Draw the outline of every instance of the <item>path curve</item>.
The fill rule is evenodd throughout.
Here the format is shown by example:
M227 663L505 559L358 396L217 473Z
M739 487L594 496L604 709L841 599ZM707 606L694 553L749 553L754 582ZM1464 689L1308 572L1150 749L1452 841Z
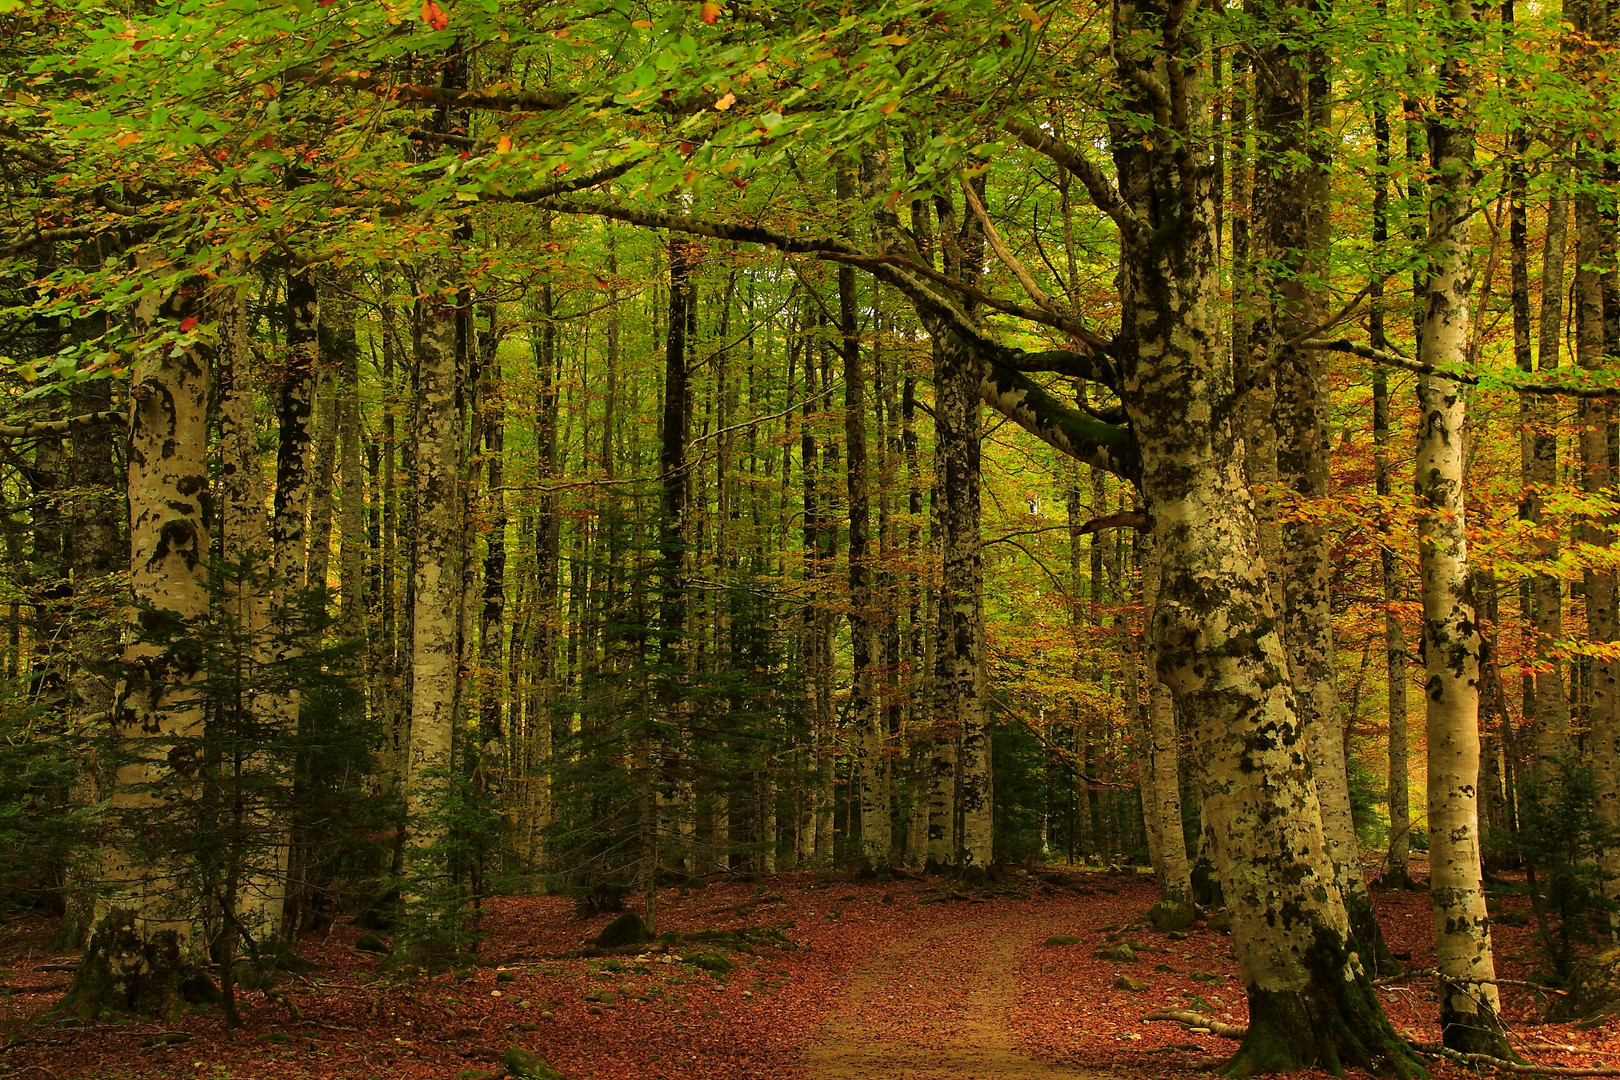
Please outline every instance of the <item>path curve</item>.
M805 1063L811 1080L1046 1080L1094 1075L1026 1056L1007 1020L1014 999L1018 950L1066 930L1067 920L1052 914L1008 913L1003 910L964 918L893 944L852 973L846 996L806 1052Z

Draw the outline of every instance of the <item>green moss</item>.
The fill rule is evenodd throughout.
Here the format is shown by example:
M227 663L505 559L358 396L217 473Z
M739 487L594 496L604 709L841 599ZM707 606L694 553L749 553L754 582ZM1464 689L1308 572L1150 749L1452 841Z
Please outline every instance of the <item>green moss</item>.
M210 978L190 959L177 932L170 930L144 936L137 930L133 912L115 908L97 922L69 991L56 1010L59 1015L69 1015L88 1020L103 1020L130 1017L176 1021L187 1013L189 1004L207 1004L218 1000L218 991Z
M1223 1076L1242 1077L1293 1071L1316 1066L1341 1077L1349 1067L1360 1067L1375 1075L1409 1078L1428 1075L1411 1047L1392 1030L1365 970L1359 970L1354 980L1342 978L1349 957L1346 940L1324 927L1318 927L1312 947L1304 958L1311 980L1301 991L1265 991L1251 985L1248 989L1250 1027L1236 1055L1222 1068Z

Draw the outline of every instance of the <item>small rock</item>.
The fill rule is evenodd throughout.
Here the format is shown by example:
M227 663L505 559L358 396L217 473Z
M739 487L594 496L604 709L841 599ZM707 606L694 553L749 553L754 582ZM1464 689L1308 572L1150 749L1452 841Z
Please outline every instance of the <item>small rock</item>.
M615 1005L618 1001L616 991L608 990L599 990L583 995L583 1000L604 1005Z
M525 1048L515 1045L508 1048L504 1056L504 1061L507 1071L511 1076L525 1078L525 1080L565 1080L564 1074L547 1064L538 1054Z
M1206 983L1216 983L1222 981L1222 975L1204 971L1194 971L1188 976L1195 981Z
M1213 931L1227 934L1231 933L1232 922L1230 914L1224 910L1210 917L1207 923L1208 928Z
M1139 958L1136 950L1128 943L1123 942L1104 949L1097 950L1094 954L1095 958L1117 962L1134 962Z
M596 948L615 948L643 943L649 939L649 931L641 916L634 912L625 912L607 925L595 940Z
M1586 1021L1599 1021L1620 1012L1620 949L1612 949L1575 964L1570 976L1567 996L1556 998L1549 1006L1549 1019L1555 1021L1574 1019Z
M496 981L499 983L509 983L516 981L516 973L509 970L499 970L496 974Z
M1070 946L1078 944L1081 941L1079 937L1072 935L1054 935L1045 940L1044 945L1049 946Z
M382 938L376 934L368 933L363 935L355 942L355 948L360 951L376 954L387 954L391 952L391 946Z
M1174 973L1175 970L1170 964L1161 963L1156 965L1154 971L1162 973Z
M735 970L736 966L735 962L723 953L716 951L708 951L689 955L683 961L711 974L726 974Z
M1148 921L1160 932L1184 931L1198 919L1198 910L1191 904L1179 899L1167 898L1152 905L1146 913Z
M159 1046L169 1046L182 1044L191 1040L193 1036L183 1032L175 1032L171 1031L158 1034L143 1040L141 1044L145 1049Z
M1132 978L1128 976L1120 975L1113 983L1114 988L1132 992L1143 992L1149 989L1149 984Z

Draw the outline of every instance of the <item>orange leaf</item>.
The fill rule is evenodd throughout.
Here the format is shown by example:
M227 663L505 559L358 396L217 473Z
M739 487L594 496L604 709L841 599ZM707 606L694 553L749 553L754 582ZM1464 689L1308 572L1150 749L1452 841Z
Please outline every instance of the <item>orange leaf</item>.
M709 1L702 4L700 14L703 22L708 25L715 25L721 13L721 5L717 2Z
M421 10L421 19L435 30L444 30L449 24L449 15L432 0L424 0Z
M508 135L503 135L498 139L497 146L497 152L502 154L509 153L512 148L512 138Z

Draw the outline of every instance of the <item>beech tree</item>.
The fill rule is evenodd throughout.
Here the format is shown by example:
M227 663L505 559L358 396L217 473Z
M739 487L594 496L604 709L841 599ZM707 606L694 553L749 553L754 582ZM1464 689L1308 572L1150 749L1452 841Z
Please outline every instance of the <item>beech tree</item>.
M57 515L62 453L109 456L45 400L129 393L130 609L189 625L218 604L265 640L261 669L340 641L365 652L367 783L391 816L389 864L355 872L427 964L474 940L479 902L500 871L565 886L588 908L610 905L706 874L856 864L880 876L902 863L982 881L1014 858L1148 859L1172 898L1201 897L1185 837L1198 834L1231 918L1250 1020L1232 1075L1324 1065L1407 1076L1417 1060L1383 1015L1371 978L1385 956L1363 862L1384 853L1387 885L1411 881L1413 829L1427 833L1446 1044L1504 1055L1483 889L1493 812L1511 834L1553 775L1590 777L1603 823L1616 820L1610 356L1615 352L1613 148L1557 111L1566 100L1597 101L1613 29L1605 11L1388 10L1385 4L1202 6L1147 0L1090 8L899 0L850 12L811 4L392 8L232 1L203 17L170 5L80 26L64 10L26 16L53 45L27 62L0 134L17 216L1 246L10 319L102 321L7 356L24 454L0 460L0 486L31 484L39 508L6 534L16 601L6 663L45 688L56 675L55 603L27 563L67 557ZM194 961L202 909L151 914L112 842L87 971L161 973L120 1007L166 1010ZM129 747L204 723L183 705L195 671L130 639L127 686L104 722ZM252 882L251 934L297 933L334 914L315 843L288 819L275 870ZM140 753L94 797L128 811L192 779ZM1427 811L1410 815L1406 689L1419 662L1425 675ZM279 730L310 735L319 696L284 684L253 704ZM1364 643L1383 654L1375 716L1341 666ZM1369 760L1387 754L1387 820L1356 820ZM213 581L202 490L216 498L220 565L270 571ZM1521 625L1497 626L1490 581L1521 587ZM1619 847L1599 838L1591 858L1612 901ZM1556 459L1568 429L1549 401L1579 401L1572 463ZM996 790L1010 772L1040 793L1029 809ZM1503 239L1472 227L1483 210L1509 225ZM1522 837L1499 857L1535 862ZM1526 670L1518 704L1501 684Z

